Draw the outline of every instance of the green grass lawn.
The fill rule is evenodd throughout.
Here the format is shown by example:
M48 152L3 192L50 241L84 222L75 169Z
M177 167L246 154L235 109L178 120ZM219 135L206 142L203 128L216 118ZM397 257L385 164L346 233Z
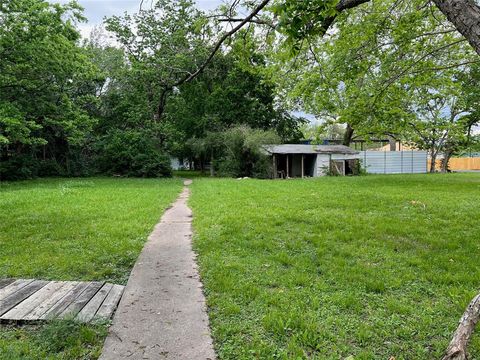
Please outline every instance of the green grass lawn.
M87 179L53 179L6 183L0 183L0 277L33 278L52 280L103 280L125 285L132 267L149 234L165 209L174 201L181 189L181 180L91 178ZM62 323L36 327L0 327L0 359L89 359L98 357L106 332L104 326L89 326L70 323Z
M174 201L181 188L181 182L177 180L125 179L54 179L0 184L0 277L21 277L57 280L106 280L117 283L125 284L131 269L149 234L165 208Z
M193 185L193 196L190 202L194 211L195 244L205 288L216 349L220 359L341 359L352 355L356 359L439 359L446 348L459 319L468 303L480 289L480 174L373 176L281 181L196 179ZM469 347L473 358L480 358L480 336L475 335Z

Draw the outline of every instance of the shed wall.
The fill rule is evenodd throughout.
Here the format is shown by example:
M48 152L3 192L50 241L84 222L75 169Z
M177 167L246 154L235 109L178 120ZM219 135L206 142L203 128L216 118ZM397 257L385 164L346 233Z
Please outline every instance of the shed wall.
M330 163L330 155L326 154L318 154L317 157L316 165L317 173L316 171L316 176L322 176L327 175L329 169Z
M361 159L361 154L332 154L331 157L332 160L348 160L357 159Z

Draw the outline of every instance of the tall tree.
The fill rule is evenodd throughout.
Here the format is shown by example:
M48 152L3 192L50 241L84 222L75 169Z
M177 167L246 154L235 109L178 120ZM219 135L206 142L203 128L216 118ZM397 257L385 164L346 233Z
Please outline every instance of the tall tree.
M24 171L27 175L32 171L29 166L18 162L22 162L39 157L44 160L51 159L69 166L69 147L81 144L94 123L83 106L91 100L92 93L82 85L98 76L97 70L90 62L85 52L78 45L80 35L75 28L75 23L83 20L80 8L74 1L66 5L50 4L43 0L13 0L0 3L0 158L7 169L3 173L3 178L9 174L8 169L12 170L11 175Z
M464 43L463 39L442 16L440 12L425 8L419 11L420 1L402 2L388 0L369 4L346 16L338 16L336 26L337 31L324 38L310 37L297 47L293 59L289 52L290 47L275 46L273 53L279 64L275 69L278 79L289 92L290 96L304 108L323 120L340 122L346 124L344 143L348 145L353 136L364 136L399 137L409 115L407 111L410 94L415 88L435 83L439 77L448 82L451 78L450 69L463 68L477 60L476 56Z
M468 114L462 106L462 100L459 96L461 92L453 88L458 84L446 82L440 86L431 86L415 89L410 104L410 109L412 116L407 122L403 135L407 143L410 143L417 148L429 151L430 168L430 172L435 172L438 156L442 153L446 160L442 170L446 170L446 164L458 145L463 142L467 134L465 125L463 120L464 116Z
M137 73L138 78L143 84L145 95L153 118L158 121L162 118L168 97L196 71L200 63L204 62L208 55L211 36L211 29L207 18L202 12L196 9L192 0L157 0L150 9L142 9L138 13L121 17L115 16L106 20L106 29L114 33L116 39L128 55L133 72Z

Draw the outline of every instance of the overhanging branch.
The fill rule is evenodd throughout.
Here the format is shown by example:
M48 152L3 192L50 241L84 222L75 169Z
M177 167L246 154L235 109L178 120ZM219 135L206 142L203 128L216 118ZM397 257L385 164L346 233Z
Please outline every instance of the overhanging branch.
M187 76L183 78L172 86L179 86L184 83L189 82L196 78L200 74L203 72L203 71L213 59L215 55L226 40L240 30L244 25L248 23L263 9L269 4L270 0L263 0L246 18L239 22L239 24L229 31L224 34L217 42L214 47L207 59L203 62L197 70Z

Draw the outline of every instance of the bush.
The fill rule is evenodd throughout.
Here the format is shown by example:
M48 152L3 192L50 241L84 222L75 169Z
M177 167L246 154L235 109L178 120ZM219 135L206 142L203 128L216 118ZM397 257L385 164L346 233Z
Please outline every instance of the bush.
M131 166L131 170L129 176L152 177L170 177L172 173L170 162L170 158L166 155L153 152L150 152L145 154L139 154L133 158Z
M169 155L159 150L154 141L154 135L140 131L132 130L123 131L115 130L106 135L100 142L98 152L99 154L97 162L100 171L109 174L122 175L136 177L170 177L172 174Z
M61 159L50 158L42 159L38 158L43 155L40 150L34 148L28 149L28 152L21 154L5 154L0 161L0 181L7 180L21 180L30 179L38 177L57 177L55 176L69 177L88 176L94 174L94 170L91 163L91 156L82 153L82 149L75 147L70 147L69 151L64 153Z
M16 155L14 156L7 159L9 160L4 160L0 161L0 181L12 180L16 180L31 179L37 175L37 165L35 161L31 156L27 155Z
M252 129L246 126L239 126L221 133L217 136L216 147L217 160L213 164L220 176L243 177L268 178L272 176L272 163L269 157L262 148L263 145L280 143L280 138L272 131L268 131L256 129Z
M58 162L54 160L40 160L37 164L37 173L36 175L40 177L52 177L62 175L64 174L64 171Z

